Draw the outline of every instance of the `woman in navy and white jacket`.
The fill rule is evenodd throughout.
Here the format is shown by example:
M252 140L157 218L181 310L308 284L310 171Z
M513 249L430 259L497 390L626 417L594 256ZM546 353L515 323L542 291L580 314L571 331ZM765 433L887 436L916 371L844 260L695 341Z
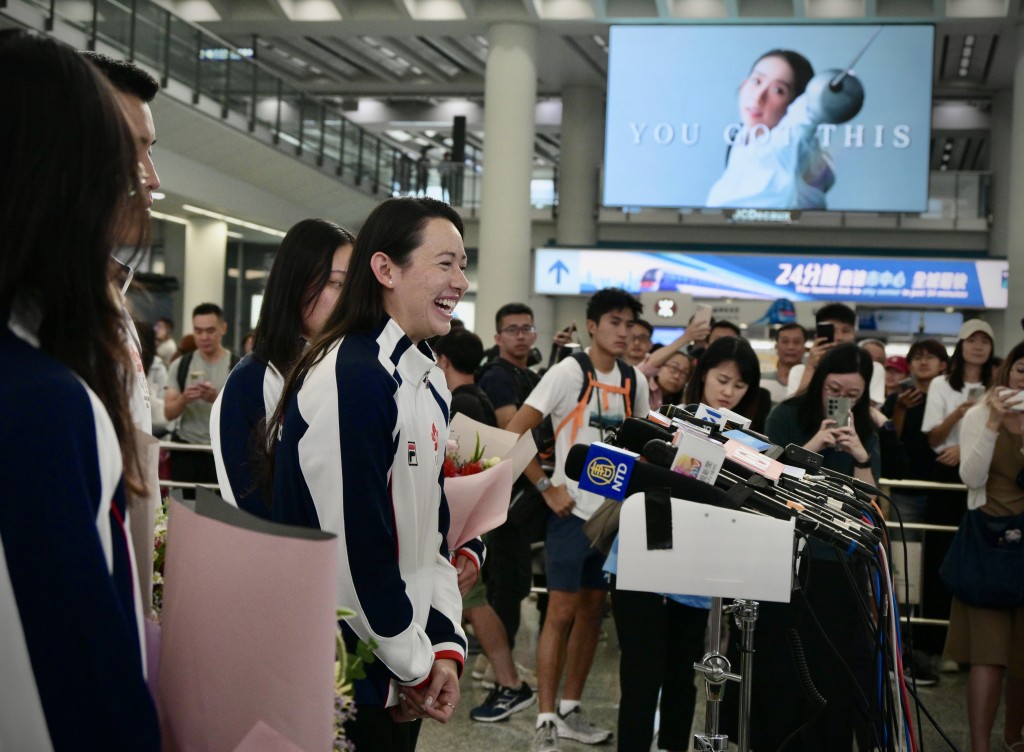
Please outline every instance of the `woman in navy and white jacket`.
M268 278L255 335L253 351L235 366L214 404L211 415L210 432L220 491L224 499L257 516L270 518L270 502L265 496L259 469L266 453L266 423L277 408L285 378L310 340L319 334L339 298L351 254L354 237L350 232L324 219L305 219L293 226L282 240Z
M341 299L326 323L323 334L301 358L286 383L280 411L283 417L274 470L273 519L337 533L342 547L338 604L356 610L356 616L340 625L350 650L357 639L374 641L377 661L367 666L367 678L356 683L357 717L346 729L357 747L386 751L414 749L419 723L404 723L426 717L446 723L460 700L458 678L465 658L465 636L460 626L461 600L445 537L449 521L442 470L448 428L450 393L424 339L449 332L453 310L467 289L462 219L447 204L423 197L386 200L370 214L357 237Z
M127 395L134 372L124 344L126 334L118 298L107 277L115 238L143 237L145 203L131 132L114 94L102 76L74 50L51 39L9 32L0 35L0 96L6 105L0 132L0 439L0 750L90 749L143 751L160 749L158 720L144 677L141 603L126 519L125 478L137 492L144 488L137 461L121 459L137 457Z

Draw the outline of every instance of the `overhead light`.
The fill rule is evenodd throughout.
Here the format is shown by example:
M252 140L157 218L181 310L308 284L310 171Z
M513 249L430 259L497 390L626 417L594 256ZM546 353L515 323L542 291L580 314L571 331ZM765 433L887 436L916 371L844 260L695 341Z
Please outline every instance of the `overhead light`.
M152 210L150 212L151 217L164 221L183 225L187 225L188 221L184 218Z
M276 237L285 237L286 233L276 229L243 220L219 213L199 208L185 203L182 208L186 211L222 221L228 223L258 231Z
M960 67L958 71L958 75L961 77L966 77L968 74L968 68L964 67Z
M244 236L240 233L228 230L226 233L226 237L234 239L244 239Z
M975 36L972 34L968 34L965 38L965 45L973 45L975 41Z
M166 198L166 194L159 192L153 192L149 195L155 200L162 200Z

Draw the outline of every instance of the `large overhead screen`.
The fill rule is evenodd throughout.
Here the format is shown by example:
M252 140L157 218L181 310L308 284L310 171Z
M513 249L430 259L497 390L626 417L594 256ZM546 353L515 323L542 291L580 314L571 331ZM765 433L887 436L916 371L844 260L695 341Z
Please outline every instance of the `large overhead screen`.
M607 206L641 207L790 209L889 212L920 212L926 210L931 112L934 28L926 25L614 26L611 31L603 202Z

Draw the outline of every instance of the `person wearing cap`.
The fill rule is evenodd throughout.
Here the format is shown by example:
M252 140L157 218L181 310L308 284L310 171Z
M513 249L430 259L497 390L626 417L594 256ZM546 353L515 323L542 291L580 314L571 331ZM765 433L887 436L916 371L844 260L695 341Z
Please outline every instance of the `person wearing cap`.
M958 482L957 469L960 461L959 424L967 410L975 404L991 383L995 359L993 330L988 323L979 319L972 319L965 322L961 328L956 346L950 361L947 375L934 381L929 388L921 430L927 434L929 442L937 456L940 472L936 480L943 482Z
M884 363L885 373L885 392L887 399L893 394L899 392L901 387L901 382L905 380L910 374L910 369L907 357L894 355L887 358Z

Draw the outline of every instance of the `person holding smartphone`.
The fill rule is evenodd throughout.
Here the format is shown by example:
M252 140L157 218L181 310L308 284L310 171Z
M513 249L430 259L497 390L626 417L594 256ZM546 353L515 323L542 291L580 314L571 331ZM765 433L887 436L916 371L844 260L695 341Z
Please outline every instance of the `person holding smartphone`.
M989 324L979 319L972 319L965 322L961 328L956 346L949 362L948 374L934 381L929 389L921 428L927 435L929 443L937 457L939 476L932 478L941 482L958 482L957 468L960 462L959 423L969 408L976 404L991 383L995 359L993 330Z
M910 347L906 360L909 366L911 379L900 382L898 389L890 394L882 408L883 414L892 421L894 430L905 455L902 473L894 476L886 472L886 477L901 477L910 479L931 480L935 475L936 455L928 442L927 434L921 430L925 409L925 403L932 383L946 372L950 358L944 346L936 339L927 339L916 342ZM893 503L898 507L903 523L923 521L928 494L894 490L892 494ZM919 540L919 533L907 532L906 540Z
M754 681L750 738L752 749L779 750L793 733L787 749L809 751L851 749L854 733L866 728L871 714L861 698L871 694L865 687L870 669L870 637L861 627L857 603L862 594L852 592L853 584L844 570L852 564L830 546L811 540L808 544L798 573L801 583L791 603L761 603L757 627L757 672L773 681ZM871 358L853 342L841 342L824 352L806 389L773 408L764 427L771 442L783 446L793 443L823 455L823 466L875 485L880 468L879 438L871 415L868 387L873 371ZM823 712L810 724L790 647L790 629L799 634L815 685L829 701ZM840 428L827 412L830 398L846 398L850 403L849 425Z
M966 693L972 752L987 752L1002 693L1006 700L1002 738L1003 749L1014 752L1024 749L1024 613L1024 607L1004 608L971 606L953 597L945 655L955 661L970 664ZM966 413L962 422L963 453L959 476L968 488L968 506L972 514L996 517L1010 517L1024 514L1024 460L1021 450L1024 433L1024 413L1019 411L1020 392L1024 387L1024 345L1023 341L1012 349L993 379L993 388ZM1011 530L1006 530L1005 544L1011 541Z

